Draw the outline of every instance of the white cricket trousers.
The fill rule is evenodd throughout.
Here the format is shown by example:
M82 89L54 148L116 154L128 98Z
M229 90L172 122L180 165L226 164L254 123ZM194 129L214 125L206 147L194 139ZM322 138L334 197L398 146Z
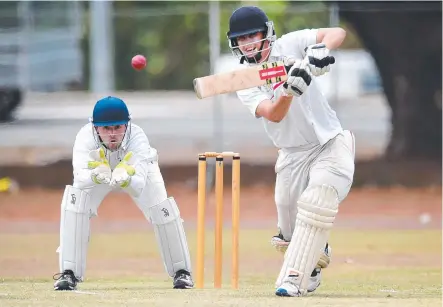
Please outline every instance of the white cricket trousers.
M275 201L277 209L278 219L278 227L285 240L290 241L294 231L297 212L297 200L303 192L308 186L315 186L325 184L332 186L337 190L340 202L346 197L352 185L354 172L355 146L355 142L353 134L349 130L345 130L339 134L324 145L317 145L291 149L280 149L278 158L275 167L276 176L275 193Z

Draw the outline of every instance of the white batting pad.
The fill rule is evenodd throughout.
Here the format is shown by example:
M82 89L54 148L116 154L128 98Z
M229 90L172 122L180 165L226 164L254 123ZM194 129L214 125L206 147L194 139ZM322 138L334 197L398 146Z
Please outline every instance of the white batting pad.
M178 207L173 197L169 197L161 203L149 208L149 214L152 225L153 224L155 233L159 246L166 270L172 278L176 272L183 269L191 273L191 261L183 224Z
M90 202L90 197L88 193L80 189L67 185L65 189L61 205L60 240L60 246L58 250L59 254L59 260L60 272L71 269L79 280L83 280L86 264L87 248L88 248L90 229L90 217L88 205Z
M291 275L291 279L293 284L294 276L298 275L297 282L297 286L301 293L305 295L310 275L317 264L328 239L330 230L332 228L338 209L339 202L337 193L335 189L328 185L323 185L319 186L309 187L302 193L298 201L298 210L294 232L290 243L286 252L284 263L276 283L277 288Z

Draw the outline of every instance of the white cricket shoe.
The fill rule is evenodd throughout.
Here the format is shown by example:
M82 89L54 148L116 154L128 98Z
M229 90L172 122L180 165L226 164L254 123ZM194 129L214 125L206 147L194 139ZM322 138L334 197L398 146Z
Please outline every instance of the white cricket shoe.
M302 296L302 293L297 285L298 283L299 273L295 270L287 277L286 277L282 285L276 289L276 296L282 296L295 297ZM321 268L315 268L310 277L307 289L307 293L313 292L320 286L322 274L321 273Z
M282 284L277 288L275 293L277 296L290 297L297 297L302 296L302 294L298 286L299 282L299 278L300 276L298 271L294 270L284 279L284 280Z
M307 292L309 293L313 292L319 287L321 283L322 273L322 269L320 268L315 268L311 274L307 288Z

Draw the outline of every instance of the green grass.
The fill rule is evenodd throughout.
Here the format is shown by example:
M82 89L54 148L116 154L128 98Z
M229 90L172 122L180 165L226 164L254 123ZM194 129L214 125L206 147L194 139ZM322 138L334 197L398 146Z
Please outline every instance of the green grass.
M58 244L58 234L0 234L0 306L142 306L343 306L441 306L441 232L437 230L358 231L337 229L332 232L330 242L334 252L330 267L325 270L322 286L313 294L303 298L280 298L275 296L273 284L280 268L282 256L269 246L269 238L274 234L274 230L242 230L240 253L240 290L230 290L230 233L226 232L224 242L224 289L213 289L213 233L208 231L206 238L206 257L205 288L181 291L171 289L172 282L165 274L152 231L132 233L97 233L92 235L88 257L86 281L80 284L78 292L56 292L52 290L52 275L59 269L56 251ZM188 231L188 238L193 260L196 252L195 231Z

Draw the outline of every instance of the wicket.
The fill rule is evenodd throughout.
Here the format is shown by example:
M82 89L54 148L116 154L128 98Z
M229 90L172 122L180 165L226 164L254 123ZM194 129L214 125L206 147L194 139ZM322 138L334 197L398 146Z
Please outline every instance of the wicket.
M224 158L228 157L232 157L232 255L231 278L231 285L233 289L238 289L239 255L239 225L240 203L240 154L232 152L224 152L220 153L212 152L206 152L198 155L198 211L197 234L197 261L196 288L202 289L204 286L204 264L205 242L205 215L206 193L206 162L207 158L216 158L216 171L215 188L216 206L215 229L215 253L214 288L221 288L222 282L222 253L223 209L223 167Z

